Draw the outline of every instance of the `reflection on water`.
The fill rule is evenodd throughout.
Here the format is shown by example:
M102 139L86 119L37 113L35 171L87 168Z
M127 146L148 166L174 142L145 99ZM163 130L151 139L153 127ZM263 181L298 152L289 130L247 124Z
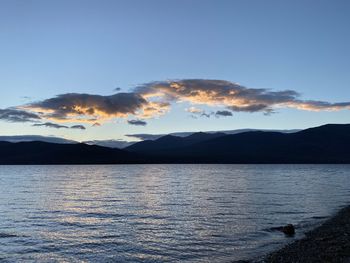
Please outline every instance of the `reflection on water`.
M282 234L270 231L271 227L292 223L297 225L299 233L323 218L333 213L341 206L348 203L350 191L350 166L342 165L122 165L118 166L0 166L0 261L70 261L163 262L226 262L260 256L287 240Z

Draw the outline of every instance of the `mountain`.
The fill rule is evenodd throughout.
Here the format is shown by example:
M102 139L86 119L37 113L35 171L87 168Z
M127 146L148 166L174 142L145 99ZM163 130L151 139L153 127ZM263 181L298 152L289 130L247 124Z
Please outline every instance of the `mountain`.
M300 129L291 129L283 130L263 129L237 129L235 130L212 131L207 131L203 133L218 133L231 134L235 134L252 131L269 131L273 132L290 133L294 133L300 131ZM139 139L140 140L155 140L160 138L168 134L128 134L126 136ZM167 135L172 135L179 137L186 137L196 133L197 132L174 132L176 133L171 133Z
M51 136L30 135L29 135L16 135L12 136L0 136L0 141L15 142L37 141L39 141L51 143L59 143L63 144L70 143L78 143L77 141Z
M167 144L161 144L164 137L154 141L155 145L148 142L146 146L141 147L136 144L125 149L127 150L139 153L148 154L154 161L174 163L178 162L183 163L350 163L350 124L329 124L322 126L308 129L294 133L267 132L261 131L255 131L229 135L225 135L197 142L187 145L182 143L181 138L176 139L178 142L177 147L173 147L177 142L169 143L169 137L165 135Z
M110 164L133 163L138 163L143 162L142 158L135 154L127 152L122 150L92 145L82 144L61 144L41 142L35 141L37 142L20 142L16 143L6 142L0 142L0 164Z
M146 153L150 154L157 153L165 151L171 151L171 150L190 146L194 144L202 142L208 140L220 137L226 135L223 133L207 133L199 132L190 135L186 137L182 137L170 135L167 135L155 140L147 140L139 142L125 148L128 152Z
M63 138L51 136L29 135L15 135L13 136L0 136L0 141L15 142L23 142L38 141L51 143L66 144L74 144L78 143L77 141L65 139ZM97 145L112 148L117 148L121 149L131 145L135 143L135 142L124 141L120 140L115 140L111 139L109 140L98 140L84 141L81 143L92 145Z
M117 164L140 163L346 163L350 164L350 124L329 124L322 126L308 129L293 133L270 132L264 131L252 131L229 135L221 133L196 133L186 137L181 137L169 135L160 138L154 141L148 141L140 142L130 146L123 150L119 149L79 143L72 143L60 144L34 141L30 142L0 142L0 164Z
M90 145L97 145L105 147L116 148L122 149L131 145L137 142L126 141L120 140L116 140L110 139L112 140L97 140L85 141L81 142Z

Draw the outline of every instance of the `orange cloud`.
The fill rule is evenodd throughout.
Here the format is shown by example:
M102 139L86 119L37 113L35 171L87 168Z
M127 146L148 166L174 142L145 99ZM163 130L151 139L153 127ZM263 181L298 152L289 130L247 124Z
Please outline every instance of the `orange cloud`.
M85 94L70 93L68 94L64 94L46 100L25 105L23 108L36 112L41 115L42 118L61 122L84 122L95 123L96 121L103 122L113 118L125 118L130 115L135 116L140 116L149 117L164 114L168 108L168 104L161 102L154 102L148 101L140 95L135 93L118 93L110 96L106 96Z
M303 100L299 100L300 94L292 90L276 91L272 91L265 89L260 89L248 88L236 83L223 80L189 79L183 80L174 80L146 83L135 88L134 92L148 98L157 98L166 101L188 102L193 104L220 107L224 107L232 111L243 112L259 112L270 113L279 108L293 108L301 110L316 111L335 111L339 110L350 109L350 102L334 103L321 101Z
M156 81L137 86L130 93L122 92L107 96L88 94L72 93L62 94L52 98L18 107L0 110L0 119L12 121L43 121L89 123L93 124L106 122L116 118L135 118L139 121L164 115L171 110L171 103L180 103L185 102L194 105L186 110L194 116L233 116L232 112L262 112L267 115L280 108L291 108L310 111L334 111L350 109L350 102L333 103L324 101L302 100L298 92L291 90L273 91L266 89L259 89L249 88L233 82L222 80L192 79L183 79L180 80ZM203 105L208 107L223 108L223 110L206 112L193 106L196 105Z

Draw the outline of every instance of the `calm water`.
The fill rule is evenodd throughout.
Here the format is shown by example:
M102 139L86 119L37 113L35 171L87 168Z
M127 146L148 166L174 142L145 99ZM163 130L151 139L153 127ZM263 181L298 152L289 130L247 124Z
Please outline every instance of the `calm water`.
M311 227L350 202L350 166L342 165L122 165L120 166L0 166L0 261L81 262L228 262L241 259L258 258L265 253L291 239L278 232L270 231L271 227L292 223L297 225L299 233Z

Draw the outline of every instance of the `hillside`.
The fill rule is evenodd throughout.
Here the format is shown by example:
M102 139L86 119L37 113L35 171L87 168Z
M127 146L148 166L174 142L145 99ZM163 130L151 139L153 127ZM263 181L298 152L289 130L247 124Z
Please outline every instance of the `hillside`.
M159 162L212 163L350 163L350 124L330 124L322 126L303 130L299 132L286 134L287 133L256 131L230 135L225 135L210 139L204 140L188 145L178 144L178 147L165 147L160 148L153 147L161 142L163 137L155 141L152 148L148 144L149 150L147 154ZM145 150L138 151L133 148L133 152L146 153Z
M92 145L80 144L59 144L34 141L35 142L21 142L17 143L5 142L0 142L0 164L106 164L129 163L135 163L142 162L142 159L137 156L137 154L133 154L122 150Z
M228 135L221 133L208 134L204 133L196 133L186 137L179 137L170 135L164 136L154 141L143 141L130 146L122 150L114 148L83 144L60 144L34 141L13 143L9 142L0 142L0 164L106 164L151 163L350 163L350 124L329 124L322 126L308 129L293 133L268 132L264 131L254 131Z

